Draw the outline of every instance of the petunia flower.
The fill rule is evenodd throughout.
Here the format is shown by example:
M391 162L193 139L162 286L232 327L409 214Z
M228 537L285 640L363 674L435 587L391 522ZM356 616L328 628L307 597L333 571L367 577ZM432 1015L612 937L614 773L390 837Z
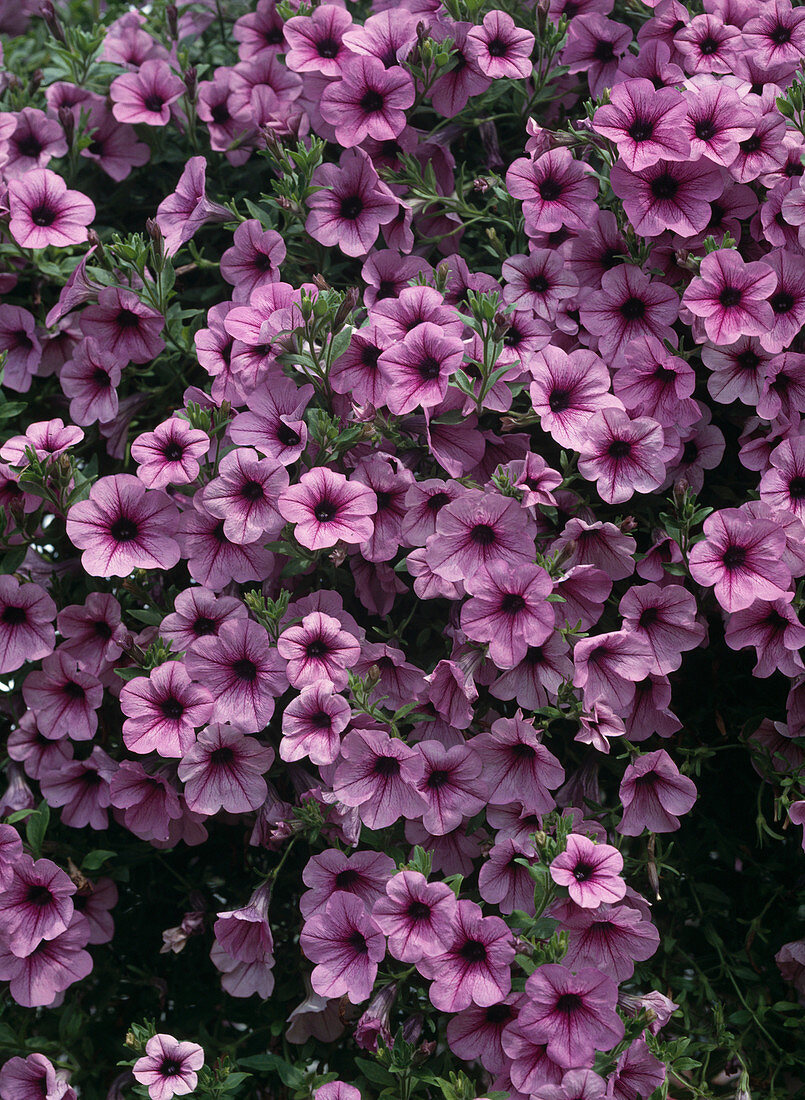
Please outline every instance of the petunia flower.
M492 79L527 79L532 73L531 53L535 42L534 34L516 25L509 13L493 9L485 14L481 26L474 26L466 36L480 48L475 61L484 75Z
M388 948L393 957L403 962L414 963L441 953L452 939L456 912L456 896L446 883L438 882L429 883L421 873L404 869L386 882L386 893L377 900L371 910L373 920L388 937Z
M686 160L690 153L690 143L682 126L687 110L685 99L676 89L655 89L651 81L644 79L630 79L617 84L611 91L609 104L598 108L593 116L592 127L598 133L616 143L620 160L634 173L648 167L660 160Z
M300 544L313 551L333 546L339 541L355 545L371 537L373 529L372 517L377 509L376 495L364 485L350 481L342 474L325 467L316 467L302 474L300 481L282 492L278 501L278 510L285 520L295 524L295 537Z
M35 661L48 656L53 650L55 643L55 632L52 624L56 616L56 604L40 585L33 583L20 584L16 577L7 574L0 577L0 675L15 671L27 661Z
M9 229L16 242L23 248L40 249L51 245L59 247L83 243L88 239L88 227L95 218L95 207L92 201L79 191L69 190L61 177L49 169L39 168L26 173L22 178L9 180L8 197L10 212Z
M274 759L274 750L230 726L213 723L200 732L197 739L183 753L178 768L179 779L184 783L185 801L192 812L208 815L214 814L223 809L231 813L242 813L257 809L266 800L267 786L263 776L269 771Z
M114 116L117 122L135 124L142 123L152 126L166 126L171 119L172 105L186 92L184 81L174 73L168 63L160 59L144 60L136 72L128 73L115 77L111 84L109 92Z
M123 741L132 752L144 754L154 751L166 758L183 757L195 741L195 730L209 722L213 709L213 699L206 687L199 683L192 683L184 664L177 661L168 661L152 670L147 677L138 677L125 684L120 694L121 709L127 717L123 724Z
M351 1003L358 1004L368 999L376 976L379 962L384 958L386 947L385 938L358 898L338 892L328 902L325 911L307 919L300 935L300 946L306 957L315 964L311 979L313 989L322 996L339 997L346 995Z
M648 493L660 486L665 478L664 435L661 425L650 417L630 418L628 414L618 408L605 408L592 415L586 426L586 438L580 446L579 472L588 480L595 480L598 493L607 503L621 503L631 498L634 492Z
M551 877L556 884L566 887L572 901L586 909L596 909L600 904L620 901L625 896L626 884L622 877L623 858L618 850L607 844L596 844L586 836L574 833L568 836L566 849L553 859L549 868Z
M679 818L691 810L697 798L696 786L690 778L681 775L668 753L661 749L639 757L627 766L620 786L619 793L624 813L616 829L623 835L639 836L646 827L653 833L663 833L678 830L680 826Z
M219 204L209 200L206 194L206 159L202 156L195 156L187 161L174 191L161 201L157 209L155 220L163 235L166 255L173 256L183 244L187 243L204 224L231 220L231 212Z
M145 1055L134 1063L132 1070L135 1080L147 1087L150 1100L168 1100L177 1095L187 1095L195 1090L198 1080L198 1072L204 1064L204 1051L198 1044L191 1042L180 1042L170 1034L158 1033L150 1038L145 1044Z
M715 511L704 522L704 539L693 546L689 556L691 575L699 584L714 585L716 599L726 611L733 612L749 607L755 599L790 599L791 572L782 559L786 541L782 527L770 519L750 519L737 508Z
M743 336L762 336L773 327L774 313L768 301L778 283L774 268L760 261L744 262L739 253L732 249L718 249L703 258L699 270L699 275L692 280L683 296L683 304L696 316L704 318L704 327L708 337L716 345L731 345Z
M315 170L312 182L318 189L306 200L310 211L305 223L306 232L324 246L337 246L348 256L362 256L369 252L377 238L381 225L388 225L396 216L399 204L395 196L380 179L364 149L348 148L341 154L338 165L324 163Z

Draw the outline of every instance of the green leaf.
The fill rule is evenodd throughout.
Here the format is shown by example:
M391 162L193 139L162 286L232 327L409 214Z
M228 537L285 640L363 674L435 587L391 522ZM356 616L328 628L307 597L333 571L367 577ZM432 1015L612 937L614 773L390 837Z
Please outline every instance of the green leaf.
M375 1063L362 1058L356 1057L354 1060L356 1065L371 1083L381 1086L387 1086L395 1084L395 1077L387 1070Z
M257 1072L275 1072L287 1087L296 1090L304 1087L305 1079L305 1074L300 1068L291 1064L274 1054L268 1052L264 1054L238 1059L239 1065Z
M97 871L102 865L107 860L115 856L117 853L113 851L99 849L89 852L84 858L81 865L81 870L90 872Z
M26 826L26 837L35 859L40 858L44 839L50 819L50 810L48 804L43 800L35 812L28 819Z

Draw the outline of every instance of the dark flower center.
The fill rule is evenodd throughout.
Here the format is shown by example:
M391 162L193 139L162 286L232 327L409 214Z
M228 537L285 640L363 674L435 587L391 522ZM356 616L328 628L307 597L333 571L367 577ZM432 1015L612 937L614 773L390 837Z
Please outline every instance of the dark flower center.
M706 37L700 41L699 46L700 53L706 56L712 55L717 52L719 45L718 41L712 37Z
M788 488L789 494L790 497L795 500L800 500L805 498L805 477L801 476L795 476L790 480Z
M496 38L487 43L487 48L488 52L491 57L505 57L508 51L508 46L501 38Z
M362 366L373 369L377 368L378 361L381 353L381 349L371 345L365 345L360 352L360 362Z
M329 650L325 642L321 638L315 639L308 643L305 651L307 656L314 659L320 658L328 654Z
M43 148L39 140L33 134L29 133L21 137L13 139L18 151L21 156L26 158L37 159Z
M652 625L657 621L658 615L658 609L655 607L648 607L643 610L640 615L638 620L639 626L644 628Z
M393 496L391 492L385 491L377 491L376 494L378 512L388 509L391 505L393 500Z
M686 465L692 464L697 458L699 454L699 449L695 440L689 440L684 444L682 458L682 463Z
M332 59L336 57L339 51L340 45L334 38L325 38L317 43L317 51L322 58L327 59Z
M588 881L594 875L594 868L589 864L580 861L573 870L573 875L576 880L580 882Z
M100 389L107 389L111 387L111 381L109 375L101 367L95 369L92 376L92 382Z
M161 112L164 105L164 101L157 93L153 93L144 99L144 105L147 110L151 112L157 113Z
M549 288L549 284L547 279L543 273L531 275L528 281L528 287L531 292L539 294L545 293Z
M309 723L317 729L325 730L331 728L331 721L330 716L323 711L319 711L310 715L308 719Z
M45 886L40 884L31 884L28 888L26 898L26 902L36 908L44 908L50 905L54 901L53 896L49 889Z
M426 786L430 789L439 790L449 782L450 776L448 771L444 770L434 770L429 775L426 782Z
M349 946L356 954L363 955L368 955L368 946L365 938L360 931L355 930L349 934L348 942Z
M346 868L335 875L335 885L337 889L348 889L357 884L360 879L360 874L354 868Z
M250 480L241 485L240 494L242 498L249 502L254 502L264 498L263 486L258 482L254 480Z
M400 761L395 757L380 756L375 759L374 770L375 774L383 778L394 778L400 774Z
M231 116L226 102L221 102L212 107L211 113L212 119L214 123L221 125L230 120Z
M622 304L619 311L624 319L630 322L642 319L644 317L646 308L645 303L642 299L633 296L626 299Z
M435 513L450 502L450 498L448 494L440 491L435 493L429 497L426 503L426 508L431 512Z
M575 993L563 993L557 1000L555 1006L555 1010L567 1016L573 1015L582 1007L583 1003L581 997Z
M694 130L696 137L705 142L711 140L715 135L717 131L713 118L704 118L699 120L695 123Z
M440 369L440 362L433 356L427 356L420 361L418 368L419 373L423 380L430 381L439 377Z
M613 440L610 444L607 450L608 455L615 459L622 459L630 455L632 447L630 442L623 440Z
M468 962L477 964L486 960L487 956L487 952L486 947L483 942L476 940L467 940L460 949L459 954Z
M490 1024L500 1026L512 1019L512 1010L510 1006L503 1003L499 1003L485 1008L485 1021Z
M280 423L276 431L277 440L284 446L290 447L298 445L301 441L299 434L294 430L284 423Z
M139 328L140 324L140 319L137 313L127 308L123 308L118 313L115 320L118 327L122 329L132 329Z
M14 627L19 626L26 622L28 617L26 609L21 607L8 605L3 608L1 619L5 625Z
M536 755L535 749L529 744L518 742L510 746L511 754L517 759L522 761L527 760L532 760Z
M170 462L177 462L183 457L183 447L177 442L171 441L163 448L163 457Z
M493 528L487 524L481 523L474 526L471 532L470 537L471 541L477 545L484 547L492 545L495 541L495 533Z
M209 617L200 616L193 622L192 629L193 633L200 637L216 634L217 622Z
M171 1077L180 1074L181 1070L181 1064L176 1060L167 1056L161 1063L159 1073L165 1077Z
M759 366L761 361L759 356L752 349L746 349L735 357L735 364L742 370L749 372L755 371Z
M719 301L722 306L726 308L732 308L738 305L742 298L742 292L740 289L731 287L724 287L719 295Z
M71 680L65 682L62 688L62 693L70 699L78 701L79 700L85 699L86 695L84 688L79 684Z
M364 112L368 114L377 113L383 109L385 97L377 89L369 89L363 96L360 101L360 105Z
M556 201L561 196L563 189L562 184L558 181L550 177L546 177L538 186L539 193L543 201L548 202Z
M733 569L741 567L745 563L746 557L746 552L745 548L738 546L729 546L722 557L722 562L727 569Z
M526 603L522 595L518 593L506 593L501 601L500 610L505 613L511 615L517 615L526 607Z
M746 140L740 143L740 148L743 154L752 154L757 152L761 148L762 140L761 136L756 133Z
M615 60L614 42L607 40L600 40L596 42L593 52L593 59L602 63L607 63Z
M234 758L234 753L231 747L227 746L221 746L213 751L210 755L210 762L216 766L225 766L230 764Z
M253 661L245 657L235 661L231 667L235 675L241 680L245 682L254 682L257 677L257 667Z
M637 118L629 128L628 132L631 138L637 143L645 142L653 135L654 125L651 121Z
M789 312L794 307L794 297L789 293L785 291L781 291L770 298L770 303L775 313L782 314Z
M552 412L557 413L568 410L570 403L570 391L561 389L555 389L550 395L548 399L549 406Z
M110 533L113 539L118 542L126 542L135 540L138 535L138 525L131 518L122 516L113 522L110 528Z
M780 45L787 44L791 39L792 32L790 28L778 23L769 34L768 36L775 45Z
M56 219L57 215L55 210L43 203L39 205L31 210L31 219L34 224L41 227L51 226Z
M360 197L356 195L352 195L342 199L340 207L340 214L343 219L352 221L357 219L361 213L364 207L364 203Z
M106 620L97 620L92 625L92 629L97 637L103 640L109 640L112 635L112 627Z
M321 523L331 522L336 516L339 508L331 501L324 499L318 503L314 509L314 515L317 521Z
M164 717L170 720L177 720L184 714L184 706L176 698L171 696L162 701L160 708Z
M408 905L407 914L414 922L421 922L429 919L431 915L431 908L425 902L418 900L414 900Z
M663 172L652 180L650 185L652 194L658 200L665 201L673 199L677 194L679 187L679 181L669 172Z

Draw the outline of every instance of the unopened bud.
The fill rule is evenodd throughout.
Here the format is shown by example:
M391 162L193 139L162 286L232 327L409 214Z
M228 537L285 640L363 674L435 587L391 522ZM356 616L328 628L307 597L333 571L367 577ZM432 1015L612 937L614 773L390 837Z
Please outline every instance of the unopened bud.
M168 30L170 37L174 40L178 40L178 11L175 4L170 3L166 6L165 13Z
M633 516L626 516L621 522L619 526L621 531L625 534L631 533L637 529L637 522Z
M326 291L331 289L330 285L324 277L324 276L319 273L314 276L312 281L319 291Z
M190 100L194 100L196 95L197 85L197 72L196 68L191 66L183 74L183 79L185 84L187 95Z
M681 508L685 500L686 495L690 488L690 483L686 478L682 477L675 482L673 489L673 498L677 508Z
M58 118L64 132L68 146L72 146L75 133L75 117L72 111L66 106L61 106L58 111Z
M64 31L51 0L44 0L39 9L41 17L46 24L50 32L56 40L64 44L66 41Z
M337 311L334 320L334 329L337 331L341 329L356 307L359 299L359 293L358 288L353 286L348 288L343 301Z

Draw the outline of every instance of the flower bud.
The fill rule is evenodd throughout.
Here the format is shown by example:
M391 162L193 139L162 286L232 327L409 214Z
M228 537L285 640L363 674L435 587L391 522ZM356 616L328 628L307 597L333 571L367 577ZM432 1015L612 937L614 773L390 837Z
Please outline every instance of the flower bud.
M178 11L175 4L171 3L166 5L165 13L168 30L170 37L174 40L178 40Z
M57 15L53 3L49 0L45 0L40 6L39 12L42 18L51 34L61 43L65 43L66 39L63 28Z
M61 106L58 111L58 118L64 132L68 146L72 146L75 134L75 117L72 111L66 106Z

